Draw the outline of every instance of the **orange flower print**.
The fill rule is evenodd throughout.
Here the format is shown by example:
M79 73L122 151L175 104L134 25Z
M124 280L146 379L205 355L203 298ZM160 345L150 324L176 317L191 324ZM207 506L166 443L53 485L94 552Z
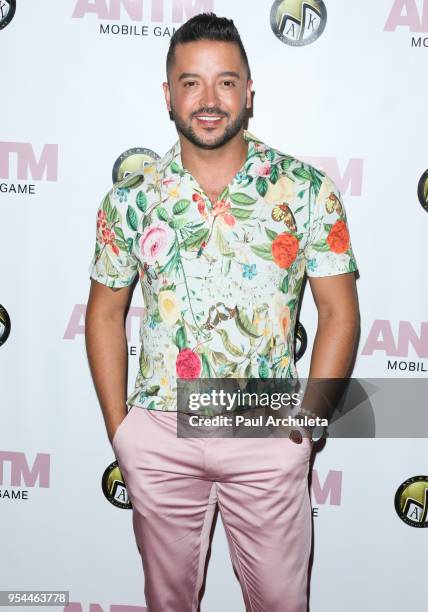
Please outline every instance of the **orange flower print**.
M287 269L289 268L296 258L298 253L299 243L297 237L289 233L281 233L272 241L272 255L275 262L280 268Z
M116 244L115 241L116 238L114 233L107 226L107 221L106 212L99 210L97 216L97 229L100 239L101 243L106 245L110 245L115 255L119 255L119 249Z
M200 215L206 219L207 219L209 215L208 214L206 208L204 199L199 194L195 193L192 195L192 199L197 205L198 211Z
M231 227L235 226L236 221L235 217L228 212L231 207L230 203L229 203L224 200L217 200L214 205L212 211L213 216L221 218L227 225Z
M331 251L338 254L343 253L348 250L350 242L349 233L346 224L343 220L338 220L332 227L326 240L329 246Z

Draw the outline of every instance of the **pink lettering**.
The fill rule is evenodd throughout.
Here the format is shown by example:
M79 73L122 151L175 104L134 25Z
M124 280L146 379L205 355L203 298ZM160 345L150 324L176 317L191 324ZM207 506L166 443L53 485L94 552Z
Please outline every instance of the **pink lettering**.
M411 32L428 32L428 0L423 0L423 9L422 18L420 18L417 5L415 0L395 0L392 8L385 25L384 31L395 31L398 26L405 26L409 28Z
M322 170L328 174L337 185L343 195L349 191L350 195L357 196L362 196L362 191L363 173L364 159L358 158L351 158L349 161L344 173L342 174L340 170L338 160L332 157L301 156L302 160Z
M214 0L173 0L172 17L172 21L175 23L181 23L186 21L197 14L204 12L210 12L214 10Z
M321 486L317 470L313 470L312 479L312 490L316 503L321 504L327 503L328 497L330 505L341 505L342 481L342 471L330 470L324 483L324 486Z
M54 144L45 144L38 161L35 155L31 143L4 142L0 142L0 178L9 178L10 171L9 168L10 156L15 153L17 161L17 180L26 180L30 178L34 180L43 180L45 174L48 181L56 181L58 177L58 145Z
M98 18L103 19L109 19L109 9L107 5L107 0L78 0L75 7L74 11L72 15L73 18L80 18L84 17L88 13L93 13L97 14Z
M32 469L30 469L25 454L21 452L4 451L0 451L0 484L3 484L3 462L10 462L11 468L11 473L10 486L24 486L34 487L38 478L40 487L49 487L50 475L50 455L46 453L37 453Z
M409 356L409 346L411 345L419 358L428 358L428 322L421 322L421 329L419 337L410 322L406 321L399 321L399 331L397 347L397 356Z

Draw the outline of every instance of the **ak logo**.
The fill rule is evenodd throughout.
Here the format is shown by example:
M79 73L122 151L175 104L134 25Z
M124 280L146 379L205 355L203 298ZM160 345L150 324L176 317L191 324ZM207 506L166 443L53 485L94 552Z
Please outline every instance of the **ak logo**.
M132 505L127 492L125 482L117 462L116 460L109 465L107 467L103 474L101 486L105 497L111 504L123 509L131 509Z
M160 159L160 156L152 150L145 148L136 147L128 150L121 154L115 162L113 167L112 176L112 180L114 184L121 181L129 175L141 169L144 164L151 163L156 160Z
M283 43L293 46L302 46L307 45L315 41L324 31L327 19L327 14L325 5L322 0L276 0L272 6L270 15L271 27L274 33Z
M0 30L6 27L12 20L15 14L16 8L16 0L0 0Z
M419 202L426 212L428 212L428 168L420 178L418 186L418 194Z
M0 346L2 346L6 341L10 333L11 325L10 318L8 313L4 307L0 303Z
M395 509L400 519L408 525L413 527L422 528L428 527L428 476L424 475L418 475L410 478L401 484L397 490L394 501Z

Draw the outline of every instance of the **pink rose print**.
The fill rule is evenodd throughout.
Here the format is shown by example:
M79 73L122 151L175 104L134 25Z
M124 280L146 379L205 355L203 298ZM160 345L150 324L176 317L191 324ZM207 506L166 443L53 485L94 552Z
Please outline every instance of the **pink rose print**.
M256 169L256 174L260 177L269 177L271 173L271 165L269 161L267 161L262 164Z
M149 264L153 264L166 249L169 244L168 237L169 239L169 234L164 227L159 225L157 226L151 226L146 229L140 239L140 249L143 260Z
M201 372L202 367L200 358L198 354L189 348L185 348L180 351L176 359L176 372L179 378L198 378Z

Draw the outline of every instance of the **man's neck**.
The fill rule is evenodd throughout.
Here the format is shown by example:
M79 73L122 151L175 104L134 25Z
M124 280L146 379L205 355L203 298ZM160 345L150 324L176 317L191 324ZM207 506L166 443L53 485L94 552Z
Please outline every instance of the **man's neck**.
M221 192L222 188L229 184L244 163L246 159L248 151L248 143L244 138L244 132L242 129L237 135L224 145L216 149L204 149L195 145L180 134L181 156L181 160L184 168L197 180L200 185L206 192L210 196L217 192Z

